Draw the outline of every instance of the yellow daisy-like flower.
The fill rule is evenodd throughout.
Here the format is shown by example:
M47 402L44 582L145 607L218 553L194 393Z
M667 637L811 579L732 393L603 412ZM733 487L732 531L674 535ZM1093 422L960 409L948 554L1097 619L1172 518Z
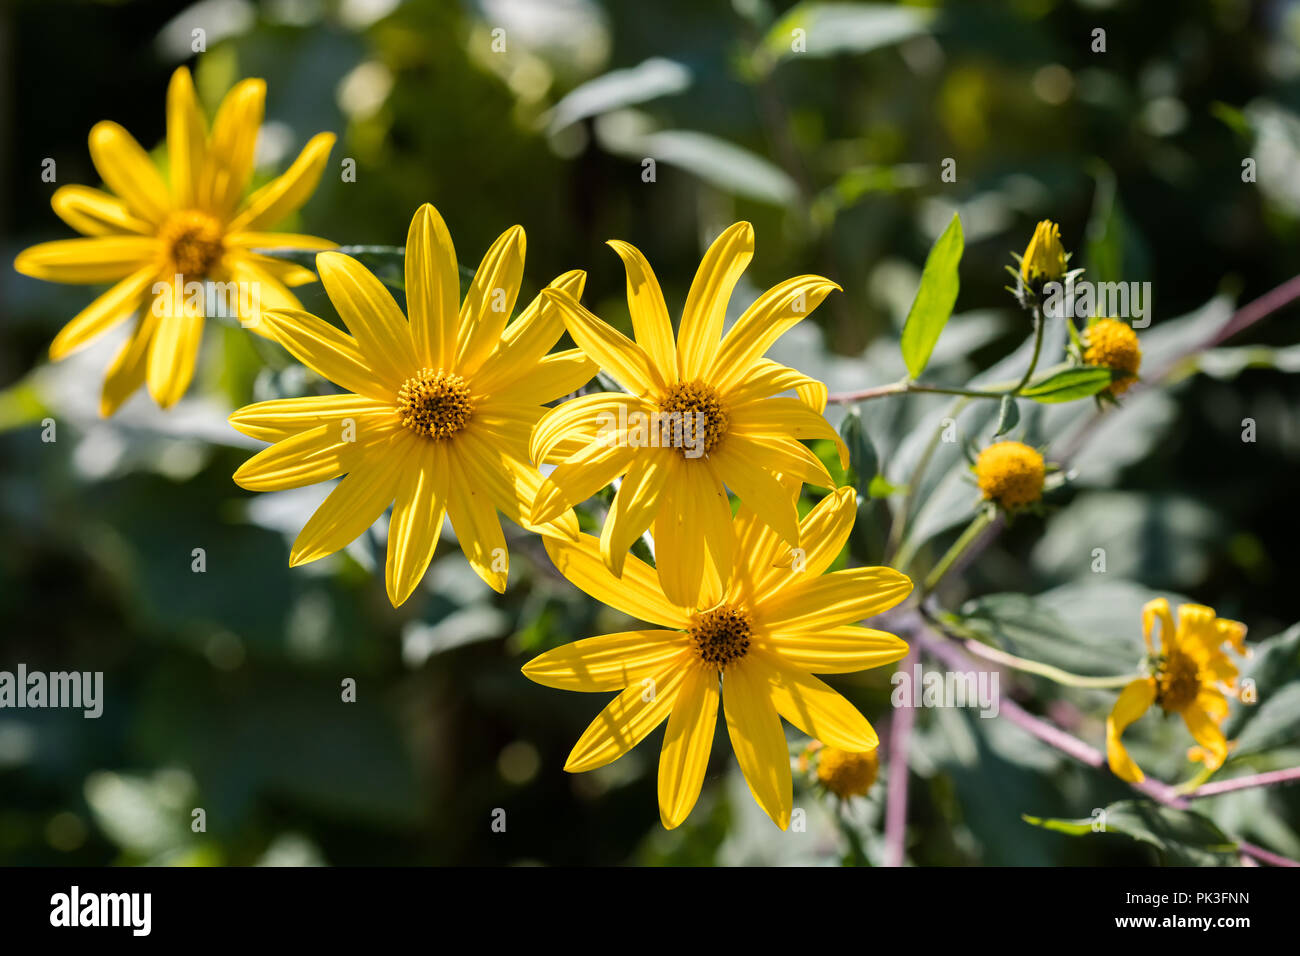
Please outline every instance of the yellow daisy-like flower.
M1003 441L989 446L980 453L975 464L976 479L984 498L993 501L1007 510L1015 510L1037 502L1042 497L1045 475L1045 464L1041 453L1029 446L1017 441Z
M1114 378L1106 390L1112 395L1120 395L1132 385L1141 366L1142 354L1136 332L1126 323L1110 318L1106 318L1093 323L1084 333L1084 362L1088 365L1114 369L1124 374Z
M116 283L64 326L50 346L51 359L58 361L137 313L134 331L107 369L99 411L108 417L146 381L152 398L164 408L183 396L192 378L205 320L205 294L195 288L207 279L217 284L229 316L258 331L260 309L301 306L288 288L316 280L310 270L253 252L258 248L282 246L327 249L335 244L315 237L266 231L302 206L316 188L335 137L327 132L315 136L283 175L245 197L253 169L254 149L263 115L266 82L258 78L241 81L225 96L209 131L187 68L173 73L167 95L168 183L135 139L116 122L97 123L89 135L90 156L110 193L82 186L62 186L52 197L53 210L69 225L87 237L43 243L24 250L15 258L15 270L35 278L74 284Z
M1143 607L1143 631L1149 654L1150 674L1125 686L1107 720L1107 754L1111 771L1128 782L1141 782L1145 776L1119 740L1124 730L1156 703L1167 713L1179 713L1199 746L1189 749L1189 759L1203 760L1208 768L1217 769L1225 761L1229 745L1220 727L1228 715L1227 693L1236 693L1238 669L1224 651L1225 644L1239 654L1244 654L1245 624L1217 617L1214 610L1206 606L1186 604L1179 607L1176 627L1167 600L1160 598ZM1152 633L1156 621L1161 622L1159 650L1153 643Z
M1050 220L1039 222L1021 260L1021 276L1025 283L1036 289L1046 282L1059 281L1065 274L1068 268L1066 254L1061 242L1059 226Z
M664 721L668 722L659 761L658 794L662 825L671 829L686 820L700 793L714 736L720 697L733 749L755 800L780 828L788 826L793 801L790 757L780 718L832 746L857 752L872 750L879 741L872 727L852 705L813 674L850 672L890 664L904 657L908 646L893 634L851 625L899 604L913 588L907 576L887 567L858 568L823 574L846 543L856 512L855 492L845 487L825 497L803 520L800 529L807 550L797 555L747 506L742 506L731 524L736 565L729 586L684 606L667 597L654 570L634 556L627 559L620 580L607 568L598 539L585 535L575 542L549 537L545 546L562 575L594 598L662 629L634 630L580 640L540 655L522 669L527 677L548 687L587 692L622 691L589 725L571 752L564 768L571 773L595 769L618 759Z
M636 248L620 240L609 243L623 260L635 342L621 334L561 291L544 293L559 307L573 340L627 391L587 395L556 407L539 422L530 446L535 463L550 457L557 441L578 441L582 450L563 459L544 482L532 507L532 520L541 523L622 478L601 535L601 553L608 568L618 576L630 545L652 524L659 578L666 594L679 606L697 607L703 592L725 588L733 563L729 489L750 506L791 546L799 544L797 512L778 475L791 476L821 487L835 486L825 467L799 440L825 438L835 441L846 466L848 450L821 414L826 402L826 386L761 356L778 337L817 307L836 284L818 276L794 277L763 293L722 337L727 301L753 254L753 228L743 221L728 228L709 248L692 283L675 340L664 298L650 265ZM799 398L772 397L793 388Z
M517 226L502 234L486 254L461 305L458 265L451 237L435 207L425 204L413 217L406 244L405 284L409 321L382 283L354 259L336 252L319 253L316 265L327 292L351 334L303 311L274 311L263 317L268 333L307 366L346 390L346 394L267 401L236 410L229 422L246 435L276 443L240 466L233 479L247 490L269 491L300 487L345 475L302 530L291 550L293 567L329 555L358 537L395 501L389 528L386 581L389 598L395 607L407 599L429 565L446 515L473 570L498 592L505 590L509 558L497 511L531 531L577 537L577 516L565 510L546 522L530 522L526 513L542 480L527 460L527 440L546 403L576 389L595 375L595 366L577 349L546 355L564 331L560 315L539 296L508 326L524 271L525 235ZM550 287L580 296L586 274L576 270L558 277Z

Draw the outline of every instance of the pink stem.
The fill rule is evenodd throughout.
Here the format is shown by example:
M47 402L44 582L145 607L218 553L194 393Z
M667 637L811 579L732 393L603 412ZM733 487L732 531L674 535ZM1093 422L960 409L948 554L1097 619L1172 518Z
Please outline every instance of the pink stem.
M902 867L904 858L907 816L908 784L909 773L907 756L910 739L915 720L915 708L909 705L896 709L890 726L889 745L889 776L887 794L883 863L884 867ZM918 651L914 646L900 666L909 671L918 658Z

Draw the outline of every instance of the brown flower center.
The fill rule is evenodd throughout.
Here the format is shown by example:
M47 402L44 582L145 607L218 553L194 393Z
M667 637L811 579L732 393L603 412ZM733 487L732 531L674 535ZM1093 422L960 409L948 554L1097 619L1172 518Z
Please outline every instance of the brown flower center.
M716 390L707 383L697 382L677 383L668 388L659 405L661 436L661 445L679 448L685 458L688 451L695 451L694 457L709 453L723 437L728 426L729 418Z
M1185 654L1175 651L1168 655L1160 664L1157 671L1157 701L1166 712L1181 712L1194 702L1200 690L1199 668L1195 660Z
M425 368L403 383L399 391L397 406L403 425L425 437L436 440L452 437L466 426L473 411L469 387L463 378L453 373Z
M223 231L219 221L206 213L190 210L176 213L169 217L161 227L159 234L171 273L184 276L187 280L204 278L221 259L224 252Z
M743 657L749 649L752 632L752 620L748 612L741 608L726 605L722 605L713 609L695 614L689 631L695 651L704 663L721 669Z

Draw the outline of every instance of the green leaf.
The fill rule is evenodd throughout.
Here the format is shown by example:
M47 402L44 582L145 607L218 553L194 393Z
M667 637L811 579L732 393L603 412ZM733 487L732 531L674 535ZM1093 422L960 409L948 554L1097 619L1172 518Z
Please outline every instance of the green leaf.
M964 248L964 237L959 216L955 214L949 225L935 243L927 257L919 287L903 329L901 343L902 354L910 375L914 380L924 371L938 338L951 315L959 290L958 268Z
M798 197L798 186L786 172L763 157L727 141L705 133L687 130L662 130L638 139L634 153L640 157L649 157L666 164L684 169L729 195L740 196L781 206L791 205Z
M1020 419L1019 409L1016 401L1011 395L1006 395L1001 399L998 422L993 437L998 437L1008 432L1016 427Z
M1109 368L1081 367L1061 371L1028 387L1021 392L1021 396L1045 404L1063 403L1095 395L1107 387L1112 380L1113 373Z
M884 499L896 494L906 491L906 486L892 484L881 474L876 474L871 480L866 491L867 496L874 499Z
M854 405L845 416L840 431L849 452L854 487L861 493L866 493L872 482L879 472L879 462L877 453L863 425L859 408Z
M611 71L578 86L560 100L545 119L548 130L553 133L584 119L660 97L678 93L688 88L692 79L690 70L678 62L660 57L653 57L632 68Z
M1235 865L1237 844L1210 819L1195 811L1173 809L1143 800L1128 800L1111 804L1093 818L1077 820L1021 816L1029 824L1072 836L1081 836L1096 833L1119 833L1153 847L1162 863L1170 865Z
M773 25L763 41L763 51L772 61L801 56L825 57L841 53L861 53L896 43L926 33L934 15L932 11L885 4L861 3L804 3L795 7Z

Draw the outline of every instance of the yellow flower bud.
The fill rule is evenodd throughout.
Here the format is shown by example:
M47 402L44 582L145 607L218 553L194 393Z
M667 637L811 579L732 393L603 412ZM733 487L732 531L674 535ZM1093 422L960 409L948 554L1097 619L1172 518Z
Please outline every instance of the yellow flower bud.
M1034 234L1026 249L1021 262L1021 275L1026 284L1037 287L1046 282L1059 281L1067 271L1067 260L1065 251L1061 243L1059 226L1048 219L1038 223Z
M817 777L822 786L842 799L867 794L874 782L878 773L879 761L876 750L860 753L849 752L828 746L821 749L817 770Z
M1111 318L1106 318L1095 323L1086 330L1084 340L1085 347L1084 360L1087 365L1110 368L1125 374L1115 378L1106 391L1113 395L1120 395L1132 385L1141 366L1142 354L1136 333L1128 324Z
M978 457L975 467L976 478L984 497L1009 510L1032 504L1041 498L1045 475L1045 465L1042 455L1036 450L1018 441L1004 441L988 446Z

